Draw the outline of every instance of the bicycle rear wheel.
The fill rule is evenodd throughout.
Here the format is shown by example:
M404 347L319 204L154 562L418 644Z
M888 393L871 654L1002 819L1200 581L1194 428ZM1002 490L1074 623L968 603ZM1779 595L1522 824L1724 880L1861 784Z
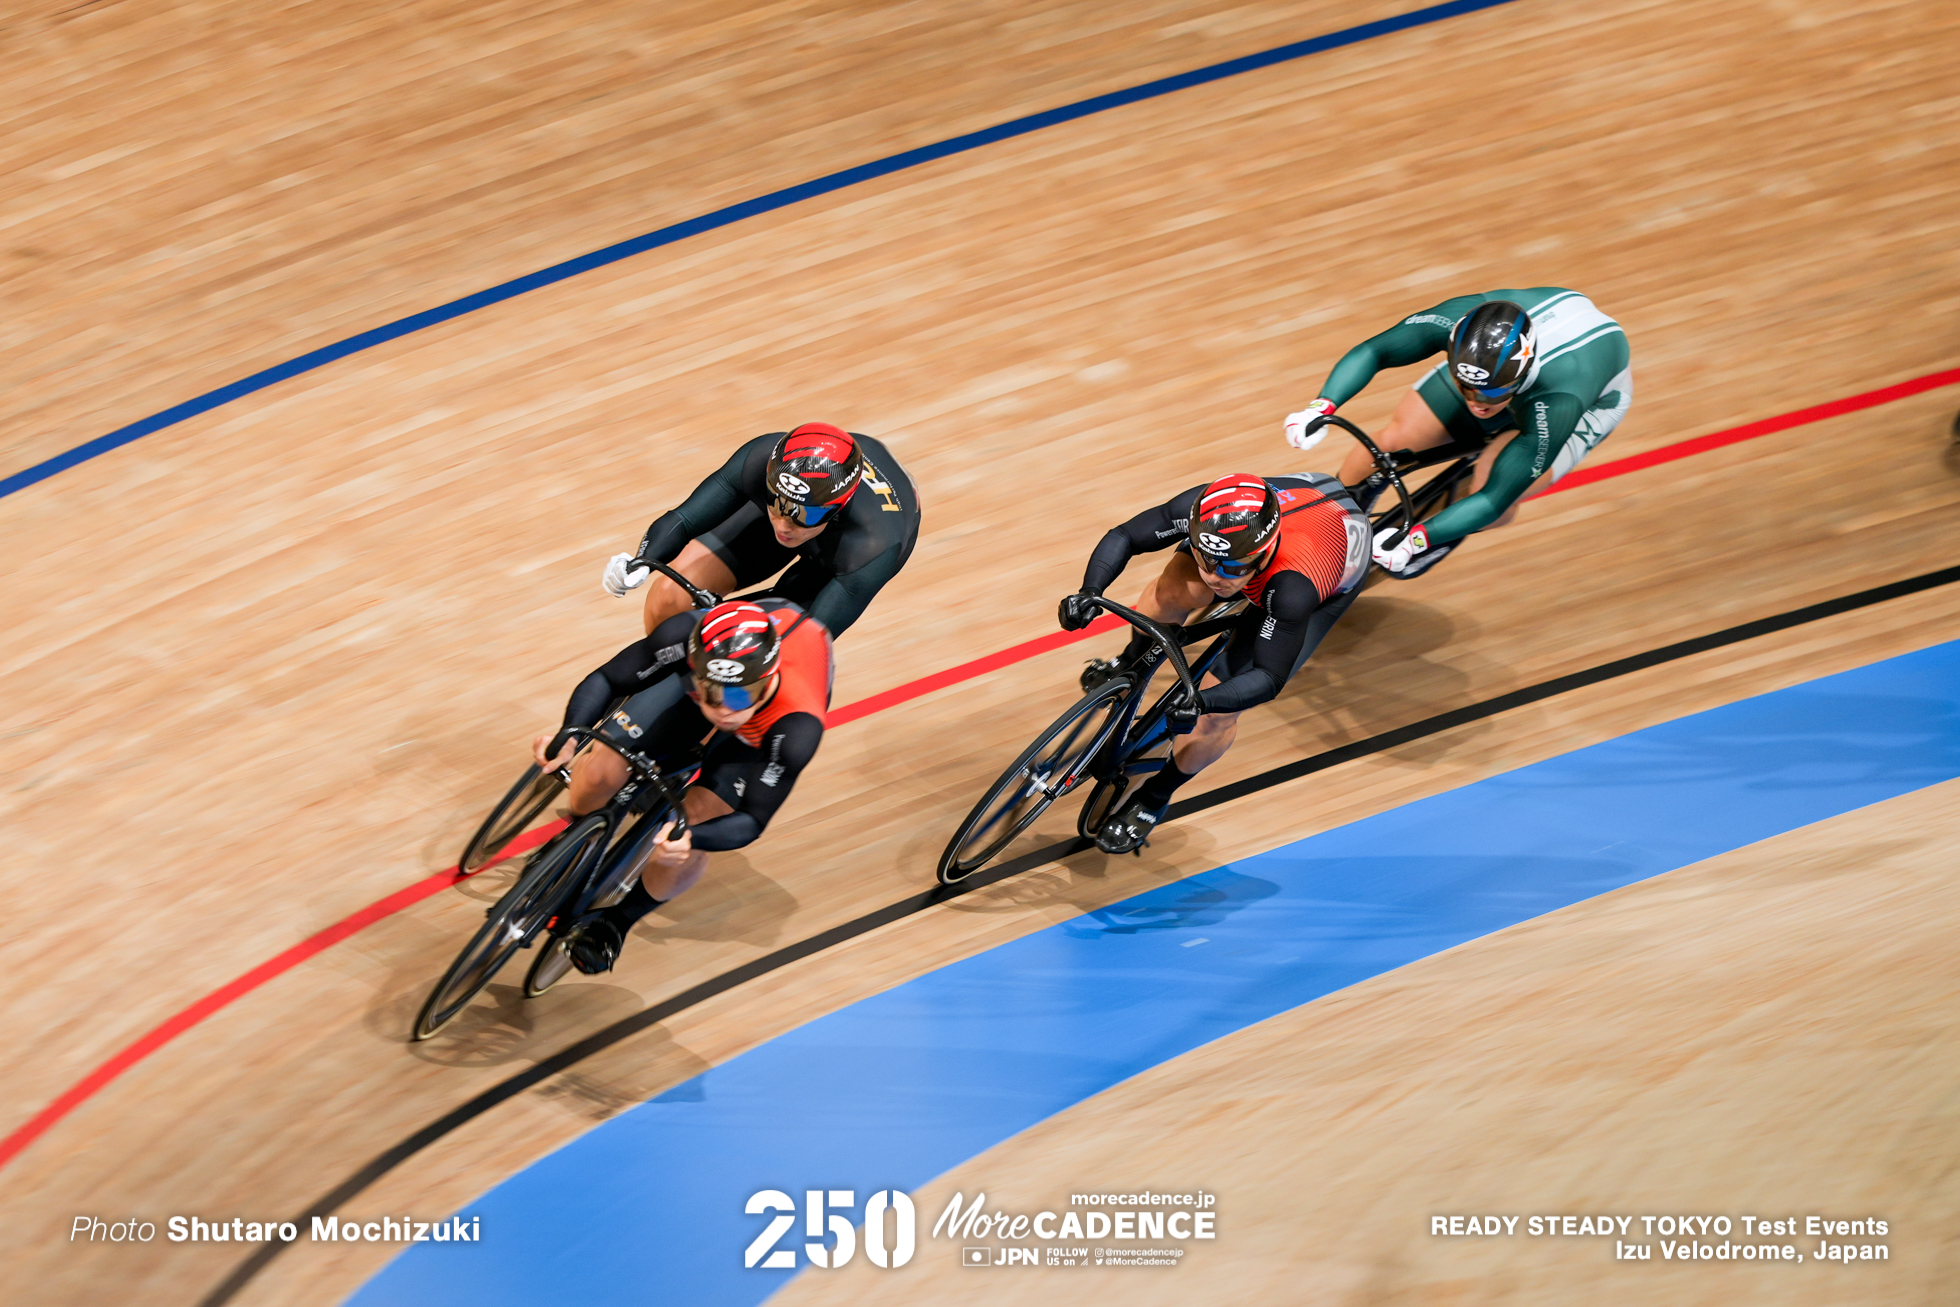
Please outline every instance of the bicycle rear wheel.
M419 1042L437 1033L465 1008L519 949L525 947L571 894L611 835L611 821L602 813L587 816L539 852L511 889L491 908L484 923L457 956L430 993L415 1021L412 1037Z
M1099 779L1078 814L1077 831L1081 838L1094 840L1129 789L1130 777L1125 771Z
M491 811L472 837L459 859L458 868L465 873L473 872L496 857L544 811L564 788L563 774L556 770L547 772L533 763Z
M1121 718L1121 709L1134 687L1129 679L1119 678L1103 684L1075 704L1042 733L998 779L964 820L939 860L938 880L950 886L967 878L1006 847L1009 842L1084 778L1088 763Z

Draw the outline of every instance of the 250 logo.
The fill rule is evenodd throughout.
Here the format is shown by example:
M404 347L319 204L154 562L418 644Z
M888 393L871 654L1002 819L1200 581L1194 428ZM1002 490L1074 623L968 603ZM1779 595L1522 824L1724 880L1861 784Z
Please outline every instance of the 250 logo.
M803 1252L812 1266L829 1269L841 1268L854 1257L856 1249L855 1223L847 1214L856 1207L855 1190L805 1190ZM916 1244L916 1214L910 1196L898 1190L882 1190L873 1194L864 1205L865 1252L872 1264L889 1270L904 1266L912 1259ZM775 1246L795 1224L796 1203L784 1191L764 1190L751 1195L744 1208L748 1215L777 1213L744 1251L744 1268L795 1269L798 1252L792 1247L779 1248ZM888 1244L886 1234L886 1213L892 1216L893 1236ZM835 1237L835 1244L825 1243L826 1235Z

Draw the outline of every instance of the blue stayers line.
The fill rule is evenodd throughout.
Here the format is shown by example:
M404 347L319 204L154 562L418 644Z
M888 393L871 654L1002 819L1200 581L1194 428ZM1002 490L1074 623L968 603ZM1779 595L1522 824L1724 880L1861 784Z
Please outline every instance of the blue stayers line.
M1365 24L1070 104L870 162L729 206L600 249L353 336L243 378L84 443L0 481L1 498L90 459L238 399L378 345L657 248L871 180L1098 113L1392 33L1505 4L1512 0L1452 0L1398 16Z
M755 1191L851 1190L858 1205L879 1189L914 1190L999 1143L1138 1073L1344 987L1554 910L1849 811L1960 777L1960 640L1635 732L1379 814L1089 912L923 975L792 1030L620 1115L514 1175L463 1211L485 1231L481 1245L412 1245L349 1300L348 1307L518 1307L574 1299L584 1307L757 1307L796 1272L743 1267L743 1252L767 1224L743 1209ZM974 1177L993 1209L1033 1211L1059 1198L998 1172ZM953 1257L958 1243L929 1237L939 1212L918 1212L919 1259ZM1126 1184L1192 1185L1189 1176L1130 1174ZM800 1221L775 1246L802 1250L806 1228ZM346 1215L369 1221L385 1213L357 1206Z

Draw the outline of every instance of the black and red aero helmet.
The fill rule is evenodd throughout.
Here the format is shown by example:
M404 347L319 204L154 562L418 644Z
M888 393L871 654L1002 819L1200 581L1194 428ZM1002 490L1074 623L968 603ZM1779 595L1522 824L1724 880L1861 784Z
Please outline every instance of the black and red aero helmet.
M1491 301L1479 306L1455 324L1450 337L1446 362L1451 379L1465 398L1478 403L1497 403L1507 398L1528 379L1536 351L1535 328L1523 307L1511 301Z
M765 680L776 668L780 654L780 640L766 610L751 602L728 600L707 610L689 636L687 647L688 668L697 689L708 693L712 686L722 692L709 695L720 702L727 690L749 687Z
M780 513L803 526L815 525L846 503L862 478L865 463L854 438L841 428L827 423L805 423L786 434L773 450L765 471L766 488Z
M1249 474L1234 474L1216 480L1200 492L1189 517L1188 536L1194 555L1207 571L1220 575L1237 576L1256 571L1279 535L1280 509L1277 495L1263 479Z

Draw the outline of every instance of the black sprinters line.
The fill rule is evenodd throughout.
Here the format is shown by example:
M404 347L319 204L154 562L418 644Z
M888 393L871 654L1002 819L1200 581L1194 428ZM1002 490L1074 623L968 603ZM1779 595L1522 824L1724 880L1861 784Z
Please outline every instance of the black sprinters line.
M1078 838L1047 845L949 886L942 886L891 904L732 969L591 1034L470 1099L382 1153L308 1209L295 1222L304 1230L313 1218L327 1216L409 1158L490 1109L591 1056L715 996L802 959L1011 876L1091 848L1091 842ZM1959 565L1703 635L1530 686L1288 763L1172 805L1168 818L1188 816L1322 770L1568 692L1704 652L1960 581ZM200 1305L210 1307L226 1303L288 1245L271 1241L243 1261Z

